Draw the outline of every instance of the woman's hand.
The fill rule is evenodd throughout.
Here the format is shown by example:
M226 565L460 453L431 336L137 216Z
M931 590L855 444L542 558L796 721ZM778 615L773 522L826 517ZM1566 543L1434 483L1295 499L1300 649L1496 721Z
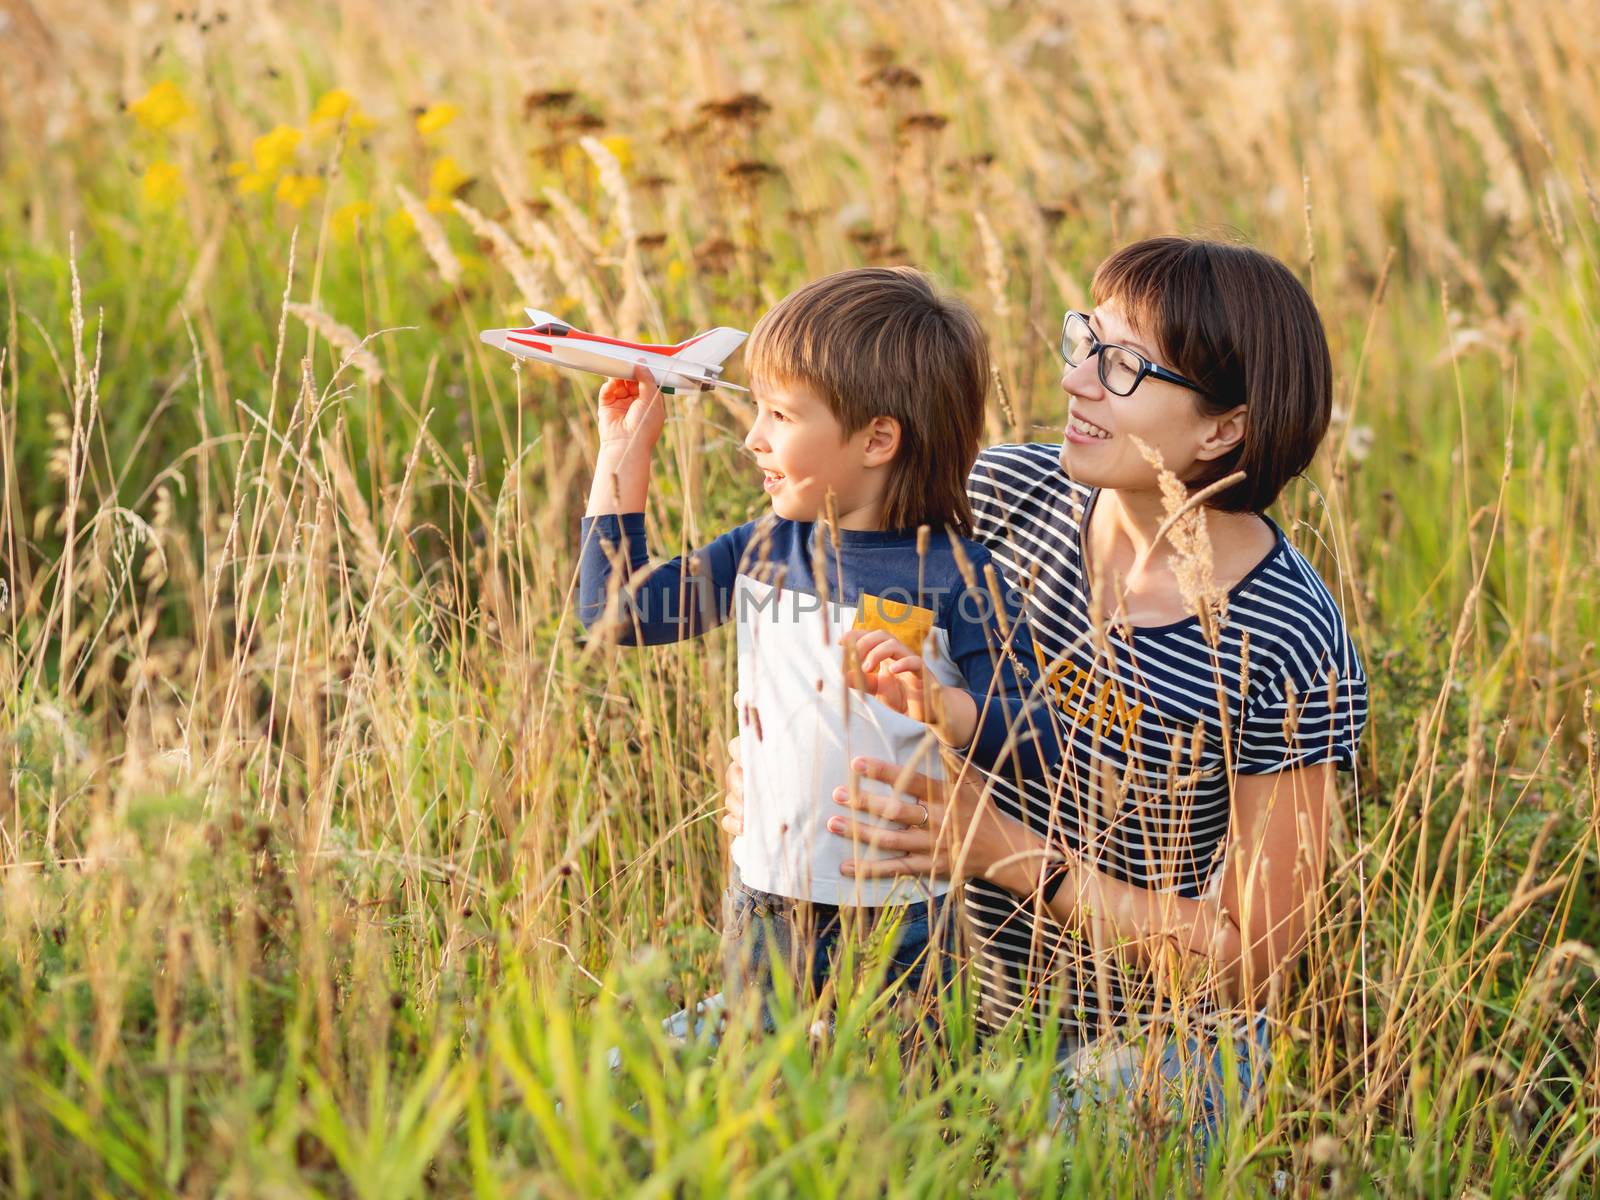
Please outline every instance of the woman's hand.
M843 873L861 878L907 875L954 880L982 876L1022 896L1032 893L1046 857L1047 843L992 805L974 777L966 774L951 784L882 760L858 758L850 766L858 777L892 785L894 795L841 787L832 794L836 804L896 823L901 828L887 829L838 815L828 821L828 831L877 850L901 851L901 858L847 860L842 866Z
M726 789L724 797L724 810L721 820L722 828L731 835L738 836L743 833L744 815L743 775L740 757L740 738L736 736L728 742L727 749L729 760L724 776Z
M969 745L976 730L977 705L965 690L944 685L932 676L924 660L884 630L850 630L840 638L846 680L850 686L872 696L896 712L928 725L945 745L959 747Z

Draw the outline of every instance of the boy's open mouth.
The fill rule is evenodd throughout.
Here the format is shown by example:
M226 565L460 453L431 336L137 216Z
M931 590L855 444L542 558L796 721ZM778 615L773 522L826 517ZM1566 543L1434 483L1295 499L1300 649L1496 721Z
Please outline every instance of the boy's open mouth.
M783 473L769 469L763 468L763 488L769 493L776 491L782 484L786 477Z

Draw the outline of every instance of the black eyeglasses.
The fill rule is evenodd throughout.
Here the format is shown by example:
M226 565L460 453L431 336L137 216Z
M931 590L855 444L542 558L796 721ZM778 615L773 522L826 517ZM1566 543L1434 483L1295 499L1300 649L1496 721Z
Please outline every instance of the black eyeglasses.
M1155 364L1141 354L1122 345L1101 342L1094 334L1086 314L1069 310L1063 322L1061 352L1067 363L1073 366L1080 365L1089 358L1098 355L1098 374L1101 384L1109 391L1118 396L1129 396L1148 375L1204 394L1206 389L1174 372Z

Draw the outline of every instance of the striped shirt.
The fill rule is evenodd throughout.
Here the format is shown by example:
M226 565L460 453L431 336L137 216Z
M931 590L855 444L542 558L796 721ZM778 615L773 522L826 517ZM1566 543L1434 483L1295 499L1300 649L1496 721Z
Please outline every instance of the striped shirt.
M1109 877L1194 899L1217 885L1230 821L1230 774L1267 774L1328 761L1350 768L1366 719L1367 694L1364 673L1335 601L1313 568L1273 523L1276 545L1230 592L1211 645L1196 616L1158 627L1094 628L1084 565L1083 531L1099 492L1066 477L1057 445L994 446L981 454L968 481L976 531L1010 586L1022 590L1041 669L1067 739L1058 776L1048 782L996 780L991 793L999 809L1054 841L1066 843ZM972 879L964 895L986 1025L997 1027L1019 1013L1032 1030L1053 1016L1068 1032L1093 1034L1160 1008L1172 998L1153 973L1106 951L1092 956L1034 907L986 880Z

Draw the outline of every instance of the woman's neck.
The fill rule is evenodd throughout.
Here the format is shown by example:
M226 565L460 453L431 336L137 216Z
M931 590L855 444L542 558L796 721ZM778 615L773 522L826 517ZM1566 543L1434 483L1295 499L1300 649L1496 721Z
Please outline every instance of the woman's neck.
M1130 593L1165 590L1172 574L1172 563L1176 553L1168 533L1162 532L1170 517L1159 492L1109 489L1099 492L1085 537L1091 580L1116 578ZM1256 514L1224 512L1203 506L1199 511L1211 550L1214 581L1226 590L1245 575L1270 552L1277 538L1270 524Z
M1091 553L1104 563L1119 563L1130 577L1162 564L1172 548L1166 538L1158 536L1168 515L1160 493L1119 489L1103 489L1095 505L1091 533Z

